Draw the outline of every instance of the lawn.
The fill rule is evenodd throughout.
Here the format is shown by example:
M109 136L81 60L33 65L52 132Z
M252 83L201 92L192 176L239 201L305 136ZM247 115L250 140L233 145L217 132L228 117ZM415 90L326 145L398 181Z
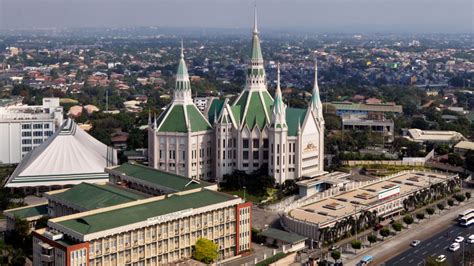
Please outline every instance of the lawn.
M266 199L266 197L253 195L248 193L248 191L246 191L245 195L245 199L254 203L260 203L261 201ZM236 195L242 198L244 198L244 190L242 189L238 190L226 191L222 191L222 192L233 195Z

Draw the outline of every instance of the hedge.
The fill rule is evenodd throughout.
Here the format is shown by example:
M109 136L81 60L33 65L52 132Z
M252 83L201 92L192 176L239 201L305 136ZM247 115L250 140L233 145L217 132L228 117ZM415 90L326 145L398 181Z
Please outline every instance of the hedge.
M287 256L288 255L287 253L279 252L273 256L266 259L256 264L256 266L267 266Z

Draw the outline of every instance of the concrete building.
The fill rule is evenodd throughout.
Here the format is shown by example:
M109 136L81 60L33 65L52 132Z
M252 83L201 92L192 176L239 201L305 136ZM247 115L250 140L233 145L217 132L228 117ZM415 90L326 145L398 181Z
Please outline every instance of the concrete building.
M245 88L233 103L226 99L211 99L204 112L204 118L191 99L191 90L183 53L178 68L173 101L164 113L149 126L149 165L155 168L197 179L211 179L221 181L224 175L240 170L250 173L263 167L268 167L268 174L275 177L277 183L305 176L311 177L323 171L324 157L324 123L317 79L317 65L315 69L315 77L311 101L306 109L289 108L284 104L280 86L278 69L278 83L274 100L267 90L267 81L257 25L257 17L255 12L251 52L251 57L248 63Z
M33 231L33 265L42 265L48 263L55 265L159 265L175 263L192 257L192 247L199 238L203 237L211 240L219 246L219 260L230 258L250 249L251 224L250 219L251 208L250 203L244 203L242 199L203 188L198 188L192 190L135 201L89 211L78 213L49 220L47 228Z
M51 136L63 123L63 109L59 103L59 98L43 98L43 105L33 106L23 105L19 104L0 106L0 140L0 164L14 164L19 163L24 156Z
M404 135L408 140L421 143L430 143L445 144L452 145L466 139L461 133L454 131L444 131L426 130L422 130L414 128L415 129L409 129L404 131Z
M282 223L287 230L312 239L316 240L320 239L321 232L326 231L334 226L338 222L351 217L356 218L365 212L372 212L376 211L376 215L384 219L398 214L404 210L404 200L411 196L436 184L453 182L457 185L459 179L457 175L448 175L445 173L412 171L410 172L404 172L379 180L366 182L366 184L358 188L350 190L345 190L342 186L338 190L339 192L323 199L318 200L301 207L289 211L282 216Z
M368 104L361 103L343 102L331 102L330 104L336 108L336 114L340 116L347 113L352 114L359 114L366 115L370 112L375 113L380 113L384 114L389 113L399 114L403 113L402 105L396 105L392 103Z
M464 155L468 152L470 151L474 151L474 142L468 141L461 141L455 145L454 148L454 152L460 154L460 155Z
M342 129L345 131L361 131L372 132L381 134L384 138L384 142L392 142L394 138L394 124L393 120L389 119L385 119L384 116L375 118L371 117L370 114L367 116L363 115L345 114L342 117Z

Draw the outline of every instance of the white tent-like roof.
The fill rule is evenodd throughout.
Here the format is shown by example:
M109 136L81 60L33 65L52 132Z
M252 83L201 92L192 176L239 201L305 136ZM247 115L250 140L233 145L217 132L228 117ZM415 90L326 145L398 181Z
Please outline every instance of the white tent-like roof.
M51 186L57 185L61 186L78 184L82 182L94 183L99 182L103 182L108 180L108 174L104 172L105 167L113 166L117 164L117 155L114 149L105 145L91 136L83 130L72 120L68 119L54 134L39 146L34 149L25 156L5 184L6 187L28 187Z

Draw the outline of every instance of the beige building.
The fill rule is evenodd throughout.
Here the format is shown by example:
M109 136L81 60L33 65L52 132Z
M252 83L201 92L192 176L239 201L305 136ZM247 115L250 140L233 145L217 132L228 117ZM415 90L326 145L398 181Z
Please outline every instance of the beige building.
M242 199L203 188L197 189L144 199L113 206L51 219L48 223L48 228L33 232L33 259L34 265L44 265L43 262L56 265L160 265L173 263L192 257L192 247L199 238L206 238L211 240L219 246L219 259L230 258L250 249L251 222L250 224L251 203L244 203Z

